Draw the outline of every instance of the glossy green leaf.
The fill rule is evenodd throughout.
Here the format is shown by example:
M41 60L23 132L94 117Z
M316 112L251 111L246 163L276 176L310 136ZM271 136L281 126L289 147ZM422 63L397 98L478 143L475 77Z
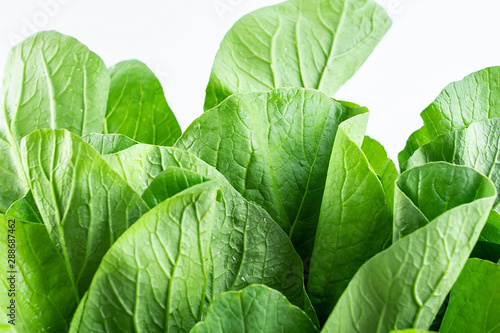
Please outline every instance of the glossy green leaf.
M105 126L105 133L117 133L125 135L139 142L153 144L171 146L181 134L181 129L172 111L168 105L160 82L149 68L142 62L135 60L127 60L119 63L110 68L111 80Z
M24 166L29 180L32 194L53 243L64 258L72 281L80 296L85 292L103 256L117 238L148 209L143 200L109 166L96 151L76 135L65 130L39 130L24 138L21 146Z
M176 167L167 167L163 172L156 176L149 186L144 192L142 196L143 200L147 203L150 208L152 208L167 199L188 188L209 180L209 179L195 172L189 170Z
M316 91L296 88L285 88L266 93L236 94L232 96L215 108L205 113L191 124L176 143L177 147L183 148L196 155L222 173L227 179L245 198L262 206L289 235L298 253L304 258L310 257L313 245L329 161L336 132L339 124L357 114L366 112L365 108L351 108L335 101L323 94Z
M459 333L463 332L486 333L500 333L500 265L487 261L476 259L470 259L461 274L451 291L449 304L439 332L448 333Z
M426 214L430 222L392 244L389 248L371 258L358 271L349 284L323 328L323 332L364 332L388 332L392 330L412 328L424 330L429 328L443 301L456 280L481 232L495 199L496 193L494 186L489 179L470 168L442 163L432 163L406 171L398 181L396 190L419 189L419 192L440 196L445 201L460 196L464 201L451 206L443 205L441 201L432 206L421 207L416 197L410 194L407 198L413 203L416 210L422 209L421 214ZM444 178L452 179L456 174L463 174L462 182L477 184L466 188L472 192L465 195L456 192L465 188L451 188L441 185L447 183ZM406 212L400 209L400 200L396 196L394 216ZM433 177L439 170L442 179L437 183Z
M284 296L275 290L269 288L262 285L251 285L239 291L232 291L226 292L217 297L208 310L207 316L205 320L197 324L191 331L191 333L205 333L218 332L222 333L245 332L263 332L302 333L306 332L313 333L318 331L311 320L302 310L297 307L292 305Z
M54 31L44 31L29 37L12 49L7 59L0 97L0 151L2 158L0 162L0 212L4 212L13 202L26 194L27 187L19 156L19 145L22 138L33 131L44 128L62 128L67 129L79 135L95 132L102 133L109 86L109 73L102 60L85 46L73 38Z
M398 181L395 195L396 209L394 216L394 241L409 234L422 227L445 212L461 205L465 202L471 202L476 198L484 197L484 193L490 191L490 183L484 181L484 176L477 172L472 174L470 168L462 167L453 168L447 163L429 163L427 167L416 167L402 174Z
M169 167L177 167L195 172L209 179L217 179L221 185L222 200L217 206L217 217L212 232L211 254L213 262L210 279L208 294L209 299L213 299L221 293L230 290L238 290L250 284L264 284L284 294L291 303L301 308L314 319L315 315L304 288L302 261L294 249L288 237L264 209L245 200L228 182L219 172L189 152L176 148L139 144L120 152L104 156L109 165L129 183L138 193L143 194L158 176Z
M119 134L101 134L93 133L82 136L82 140L87 143L91 146L98 152L102 155L110 154L115 153L128 148L138 143L137 141L133 140L126 136Z
M210 181L193 187L161 203L144 215L130 228L117 241L105 256L92 282L85 300L80 304L76 321L72 324L70 332L187 332L202 318L210 264L209 250L211 238L211 231L215 216L216 197L219 186L216 181Z
M359 144L363 138L367 120L367 113L350 119L340 125L334 143L321 208L312 256L307 289L313 305L317 311L320 322L325 322L351 279L360 267L370 258L388 246L391 242L392 228L392 213L385 196L384 190L379 178L370 165L368 160ZM348 135L345 129L346 125L357 130L351 131ZM352 123L361 123L357 126L352 126Z
M15 245L15 276L14 285L16 306L15 313L15 329L18 333L39 332L47 331L52 332L64 332L68 329L72 314L78 305L79 296L68 270L64 259L57 248L53 244L44 225L40 223L33 223L11 218L0 214L0 227L2 238L0 242L0 251L5 255L5 263L4 270L7 270L7 254L11 244ZM3 311L7 306L11 299L7 297L7 290L3 290L0 297ZM5 279L11 275L6 272L1 274L2 280L2 286L10 286L10 282ZM14 231L10 232L8 221L15 221ZM9 242L8 239L15 240L15 242Z
M441 135L463 129L476 122L500 116L500 67L490 67L473 73L459 81L450 83L428 107L421 113L424 123L423 127L411 135L404 150L399 155L399 162L401 167L413 154L418 148L428 143L437 137Z
M332 96L360 67L391 25L388 15L381 7L371 0L291 0L277 5L260 9L240 19L226 35L215 58L209 81L205 103L205 110L211 109L234 93L261 92L283 87L295 87L314 88Z

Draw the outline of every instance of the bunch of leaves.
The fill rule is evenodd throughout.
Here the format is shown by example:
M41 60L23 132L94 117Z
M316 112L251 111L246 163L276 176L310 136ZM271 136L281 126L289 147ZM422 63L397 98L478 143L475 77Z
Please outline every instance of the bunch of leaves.
M409 141L407 148L400 154L401 176L380 143L365 135L369 110L352 103L334 100L330 97L355 73L391 25L387 14L371 0L292 0L251 13L236 23L223 40L212 69L206 95L205 112L182 133L176 119L166 101L160 82L144 64L132 59L107 69L102 60L73 38L53 32L40 32L14 47L9 56L0 97L0 187L1 252L16 248L16 326L3 313L0 328L20 332L242 332L386 332L409 329L413 332L439 326L446 332L456 332L471 321L478 332L498 329L498 267L493 263L500 240L497 195L495 124L477 125L495 118L494 74L475 78L456 91L456 100L438 97L430 120ZM472 156L472 143L487 144L488 152ZM451 147L444 135L454 136L453 153L444 152ZM1 304L9 304L11 298L6 291L0 297ZM12 280L2 274L2 283L8 291ZM489 291L471 294L473 289L486 285ZM485 315L473 317L478 307ZM481 89L488 89L488 103Z

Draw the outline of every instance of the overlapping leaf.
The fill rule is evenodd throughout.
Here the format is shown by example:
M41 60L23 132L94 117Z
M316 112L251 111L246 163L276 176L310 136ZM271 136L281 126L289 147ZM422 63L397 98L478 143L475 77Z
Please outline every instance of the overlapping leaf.
M392 330L412 328L424 330L429 328L444 299L456 280L480 234L496 196L495 188L489 179L470 168L442 163L432 163L406 171L397 182L394 213L396 221L411 220L416 213L410 213L411 208L430 221L422 226L416 225L412 232L397 241L386 250L378 254L363 265L352 279L323 328L323 332L388 332ZM433 202L429 201L422 205L418 193L429 193L441 198ZM461 174L461 182L470 186L449 187L450 179ZM453 199L454 203L448 207L445 203ZM433 178L437 174L441 176L437 179ZM469 191L463 195L462 190Z
M325 322L351 279L360 267L370 258L381 251L390 244L392 231L392 214L381 182L361 148L367 121L367 113L349 119L339 126L333 147L318 224L311 264L307 289L321 322ZM365 147L373 159L385 161L374 165L380 170L388 156L382 151Z
M226 292L217 297L208 310L207 316L205 320L197 324L191 331L193 333L201 333L218 332L222 333L245 332L266 332L301 333L305 332L314 333L318 331L309 317L301 310L297 307L292 305L283 295L276 291L267 287L260 285L251 285L239 291L232 291Z
M119 175L115 173L97 152L76 135L65 130L39 130L24 138L21 147L24 165L32 194L51 240L64 259L72 283L80 296L85 292L103 256L117 238L149 208Z
M78 314L72 324L70 332L187 332L202 318L210 264L209 251L212 225L216 216L215 207L218 185L216 181L210 181L191 188L161 203L147 213L118 240L105 256L95 276L85 299L79 306Z
M193 153L222 173L227 179L245 198L262 206L289 235L296 249L303 258L310 257L312 250L332 147L339 124L357 114L365 113L367 109L347 106L331 99L325 95L316 91L296 88L285 88L266 93L236 94L230 97L217 107L205 113L192 123L177 142L176 146Z
M500 67L490 67L471 74L459 81L450 83L430 105L421 113L424 123L423 127L411 135L404 150L398 156L400 165L402 169L405 163L413 154L417 149L430 142L438 136L464 129L475 122L500 117Z
M226 35L216 56L206 93L205 110L211 109L234 93L261 92L283 87L300 87L317 89L331 96L356 72L389 28L391 22L387 14L381 7L371 0L290 0L277 5L260 9L240 19Z
M207 296L211 300L221 293L230 290L238 290L250 284L264 284L283 293L291 303L300 307L313 318L316 318L304 289L303 270L301 260L287 236L265 210L247 201L234 189L220 173L192 154L177 148L139 144L119 152L103 156L109 165L128 182L137 193L143 195L150 185L155 188L154 182L163 182L162 177L170 177L161 173L171 167L181 168L197 173L206 178L218 180L221 185L222 199L217 208L217 218L213 226L211 248L210 254L213 262Z
M85 46L73 38L53 31L46 31L35 34L14 47L9 54L0 93L0 151L2 158L0 162L0 212L5 212L12 202L24 196L28 187L22 170L19 153L19 145L22 138L33 131L44 128L62 128L67 129L79 135L95 132L102 132L109 85L109 74L102 60Z

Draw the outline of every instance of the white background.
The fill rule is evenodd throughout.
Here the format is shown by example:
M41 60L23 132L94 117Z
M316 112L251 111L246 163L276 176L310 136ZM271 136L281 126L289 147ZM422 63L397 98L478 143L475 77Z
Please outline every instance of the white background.
M281 0L19 0L0 0L0 75L10 47L19 40L37 31L54 29L77 38L100 56L108 66L125 59L136 58L146 63L161 80L168 101L184 130L202 111L205 90L214 56L225 33L242 15L263 6L275 4ZM357 74L334 96L339 99L352 101L369 107L371 111L368 134L382 142L393 159L402 148L409 134L421 126L419 114L449 82L457 80L472 72L489 66L500 65L500 0L379 0L393 18L392 28Z

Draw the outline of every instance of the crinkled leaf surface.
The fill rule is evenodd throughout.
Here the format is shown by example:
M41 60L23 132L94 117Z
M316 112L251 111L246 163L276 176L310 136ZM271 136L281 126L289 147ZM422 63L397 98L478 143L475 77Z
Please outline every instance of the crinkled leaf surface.
M397 183L395 198L397 211L394 212L394 241L405 236L424 226L445 212L463 204L467 202L471 202L476 198L480 198L490 191L490 182L485 182L484 176L477 172L472 173L470 168L464 167L451 168L449 163L436 162L427 164L429 167L416 167L402 174Z
M264 284L283 293L291 303L303 309L314 319L315 315L304 289L303 270L302 262L286 234L273 220L265 210L245 200L227 181L219 172L189 152L176 148L139 144L119 152L104 156L109 165L129 183L141 195L162 171L170 167L178 167L195 172L207 178L218 180L221 185L222 199L217 205L217 218L213 226L211 247L212 267L209 284L208 296L211 300L224 291L241 289L249 284Z
M411 135L404 150L398 156L401 168L408 158L410 158L417 149L440 135L463 129L476 122L500 116L500 67L490 67L473 73L459 81L450 83L430 105L421 113L424 123L423 127Z
M422 214L428 214L429 223L397 241L387 249L374 256L361 267L351 281L324 326L323 332L388 332L392 330L412 328L424 330L428 329L446 296L456 280L480 234L496 196L496 191L491 181L474 170L463 166L455 166L444 163L430 163L403 173L397 184L397 190L401 188L419 188L420 193L437 193L445 200L450 200L460 194L441 184L445 181L434 182L432 177L438 168L443 179L447 175L451 178L458 173L463 173L463 181L477 184L478 188L471 186L472 192L465 196L463 202L449 207L438 202L435 206L441 210L440 215L434 208L422 207ZM394 214L400 214L399 201L396 196ZM408 200L412 201L416 209L421 209L419 202L410 196Z
M0 162L0 212L4 212L13 202L26 194L27 188L19 156L19 145L22 138L33 131L44 128L65 128L79 135L95 132L102 133L109 86L109 73L102 60L85 46L73 38L54 31L45 31L33 35L14 47L8 56L0 96L0 151L2 158Z
M72 315L78 304L79 297L66 263L63 257L51 240L44 225L40 223L25 222L19 219L10 218L0 214L0 227L2 238L0 242L0 251L6 255L10 244L7 239L8 235L15 236L15 254L16 258L15 271L15 293L16 307L14 331L21 333L49 331L54 332L62 332L67 331ZM1 273L2 283L7 288L3 290L0 297L2 308L6 307L10 299L6 297L11 281L7 281L8 273ZM8 220L15 221L14 233L9 232Z
M82 140L87 143L91 146L98 152L102 155L110 154L115 153L128 148L138 143L137 141L133 140L126 136L119 134L102 134L93 133L82 136Z
M105 133L117 133L125 135L139 142L153 144L171 146L181 134L181 129L172 111L168 105L160 82L149 68L142 62L135 60L127 60L119 63L110 68L111 81L106 115L105 128Z
M238 21L226 35L216 56L207 88L205 110L211 109L234 93L261 92L283 87L300 87L317 89L331 96L355 73L373 50L390 26L391 22L386 12L372 0L290 0L274 6L263 8L247 15Z
M456 131L439 136L429 143L419 148L403 165L403 169L407 169L433 161L444 161L455 164L469 166L489 177L493 182L497 189L497 193L500 189L500 118L495 118L473 123L468 127L462 130Z
M78 315L71 327L71 332L187 332L201 319L203 313L210 261L209 251L212 225L214 221L216 197L219 186L216 181L210 181L193 187L159 204L144 215L119 238L103 259L89 289L87 297L79 306Z
M390 244L392 231L392 213L385 196L383 187L377 175L371 167L359 144L363 140L368 114L363 114L349 119L340 125L336 135L327 176L312 256L307 289L313 305L317 311L320 322L325 322L351 279L359 268L371 257L381 251ZM356 129L347 134L346 127ZM359 123L355 127L353 123Z
M250 285L239 291L231 291L223 293L217 297L208 310L207 316L205 320L197 324L191 331L191 333L201 333L218 332L222 333L245 332L266 332L301 333L308 332L313 333L318 331L309 317L301 309L291 304L281 293L262 285Z
M21 147L24 165L33 197L53 243L65 260L71 279L80 296L86 291L92 277L105 253L117 238L149 208L145 203L119 175L115 173L112 169L94 149L84 142L76 135L65 130L46 130L35 131L23 139Z
M154 207L165 200L186 189L195 185L208 181L209 179L193 171L176 167L167 167L163 172L156 176L149 186L144 192L142 196L143 200L147 203L150 208Z
M318 91L294 88L283 88L266 93L237 94L230 97L217 107L205 113L191 124L176 143L177 147L183 148L196 155L222 173L227 179L245 198L262 206L289 235L295 247L302 258L310 257L312 250L329 161L336 132L339 124L354 115L366 112L365 108L352 108L337 102Z
M496 333L500 332L500 265L491 262L478 259L470 259L461 274L451 291L449 304L439 332L448 333L473 332Z

